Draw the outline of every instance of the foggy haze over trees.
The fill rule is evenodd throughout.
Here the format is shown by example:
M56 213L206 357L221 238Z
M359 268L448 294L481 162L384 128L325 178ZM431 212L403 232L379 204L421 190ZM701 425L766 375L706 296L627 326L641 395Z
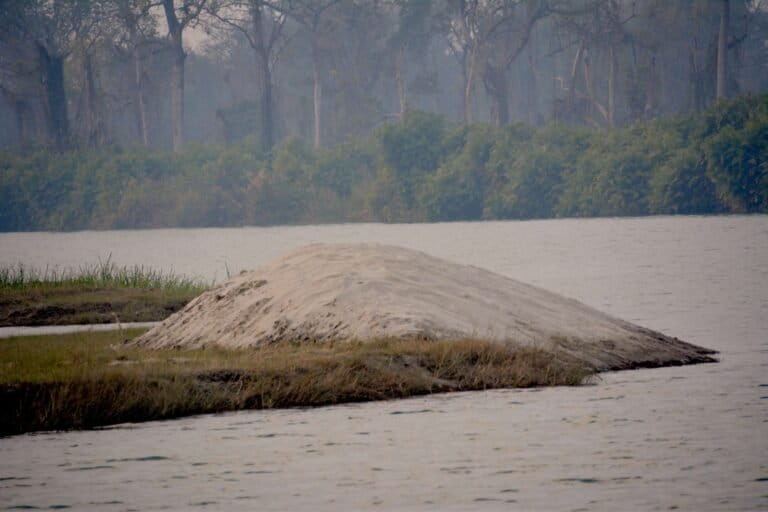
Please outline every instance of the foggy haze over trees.
M160 0L4 0L0 5L0 73L0 143L5 149L37 144L60 148L142 144L157 149L181 150L185 142L229 142L256 133L264 148L294 134L321 146L368 134L382 123L400 118L407 108L438 113L450 119L503 125L520 120L537 126L555 120L577 125L614 126L663 115L700 111L712 105L716 98L762 91L768 87L768 12L761 1L725 0ZM200 41L193 52L186 42L191 36Z
M588 158L588 151L618 154L604 167L621 166L634 129L649 133L673 116L697 126L720 114L735 133L678 128L644 140L659 146L665 155L639 169L644 204L611 209L616 214L640 214L658 211L762 211L766 206L764 99L730 103L726 99L762 94L768 90L768 3L763 0L0 0L0 149L4 151L0 193L28 197L25 209L42 193L22 177L20 160L66 155L37 170L39 180L60 174L72 184L83 170L53 168L68 158L84 165L96 153L108 159L127 152L158 161L128 164L112 179L136 187L130 192L148 202L155 182L179 178L178 162L207 154L196 175L175 183L193 204L194 184L215 182L222 190L251 190L250 198L218 196L215 208L241 208L216 223L334 220L408 220L605 214L585 206L591 199L563 192L567 180L577 180L577 170L554 166L553 158ZM682 168L691 172L677 196L694 195L709 206L653 210L649 193L677 181ZM298 188L329 185L327 201L351 202L343 215L288 212L304 199ZM116 221L54 221L58 228L124 225ZM719 175L712 162L735 170L734 157L742 162L739 177ZM554 193L563 207L539 211L535 205ZM9 230L49 225L44 222L0 221ZM527 165L540 183L524 192L522 170ZM551 136L556 146L537 154L533 142ZM104 180L110 172L91 165L92 181ZM738 158L729 144L748 143L754 145ZM269 203L288 213L275 219L267 214ZM720 154L704 142L720 136ZM729 107L748 125L736 123L725 113ZM162 224L206 222L202 220L158 220ZM613 169L604 180L621 180L621 170ZM730 201L740 193L753 199ZM496 169L486 167L496 157Z

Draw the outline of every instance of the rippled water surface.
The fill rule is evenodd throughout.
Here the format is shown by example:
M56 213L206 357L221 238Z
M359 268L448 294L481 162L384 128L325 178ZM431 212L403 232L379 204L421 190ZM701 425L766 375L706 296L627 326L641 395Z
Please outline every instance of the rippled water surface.
M213 279L260 264L293 247L312 242L374 241L411 247L460 262L471 263L557 291L624 318L721 352L719 364L608 373L595 386L477 392L314 409L244 412L124 426L98 431L25 435L0 440L0 508L71 508L79 510L355 510L359 509L598 510L768 510L768 216L573 220L412 225L354 225L311 227L22 234L0 234L0 264L22 261L36 265L75 266L109 257L121 264L144 264Z

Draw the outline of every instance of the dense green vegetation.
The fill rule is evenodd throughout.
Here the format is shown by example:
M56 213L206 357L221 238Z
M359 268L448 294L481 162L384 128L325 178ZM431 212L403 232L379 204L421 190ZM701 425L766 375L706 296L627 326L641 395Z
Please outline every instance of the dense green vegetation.
M72 269L35 269L21 264L8 267L0 267L0 327L128 322L159 321L180 309L188 302L208 288L209 284L172 273L165 273L139 266L120 267L108 260L98 264Z
M18 289L46 289L75 287L92 290L104 288L118 289L123 288L131 288L173 290L199 294L209 286L199 280L176 274L157 270L142 266L118 266L109 259L92 265L83 265L76 269L70 268L50 268L40 269L20 264L0 268L0 292Z
M550 385L578 385L588 380L594 371L554 358L552 354L535 348L516 348L480 341L383 340L371 343L281 344L250 350L230 350L211 348L204 350L151 350L132 348L119 343L127 337L139 335L139 330L11 338L0 343L0 436L38 430L85 428L130 421L134 422L229 410L320 405L403 397L437 392Z
M197 146L176 154L119 148L63 153L43 151L0 155L0 231L143 228L169 226L217 226L364 221L401 222L599 216L768 212L768 95L721 102L705 113L682 118L651 120L616 129L590 129L553 123L538 130L520 123L500 128L479 124L469 126L450 123L441 116L411 110L401 123L384 125L370 137L330 148L314 149L296 137L283 142L269 154L257 151L258 143L247 140L228 146Z

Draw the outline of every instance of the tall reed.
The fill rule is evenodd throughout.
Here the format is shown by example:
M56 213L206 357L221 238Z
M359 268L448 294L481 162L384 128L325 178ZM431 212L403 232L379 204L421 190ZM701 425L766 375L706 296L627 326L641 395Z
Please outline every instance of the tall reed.
M110 256L104 261L72 268L46 267L42 269L26 265L22 263L0 267L0 290L14 290L40 288L75 287L89 289L110 288L173 289L178 291L201 292L212 285L201 280L180 275L173 272L153 269L142 265L120 266L114 263Z

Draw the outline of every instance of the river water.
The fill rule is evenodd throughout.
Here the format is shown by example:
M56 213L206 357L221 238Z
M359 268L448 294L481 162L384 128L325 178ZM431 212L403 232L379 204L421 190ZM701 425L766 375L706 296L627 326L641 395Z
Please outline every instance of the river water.
M0 508L71 508L79 510L525 510L768 510L768 216L745 217L684 217L397 225L351 225L263 228L0 234L0 265L21 261L38 266L76 266L110 257L119 264L144 264L213 280L260 264L293 247L312 242L374 241L411 247L460 262L474 264L571 296L612 314L721 352L720 363L604 374L594 386L462 393L315 409L242 412L122 426L96 431L25 435L0 440Z

